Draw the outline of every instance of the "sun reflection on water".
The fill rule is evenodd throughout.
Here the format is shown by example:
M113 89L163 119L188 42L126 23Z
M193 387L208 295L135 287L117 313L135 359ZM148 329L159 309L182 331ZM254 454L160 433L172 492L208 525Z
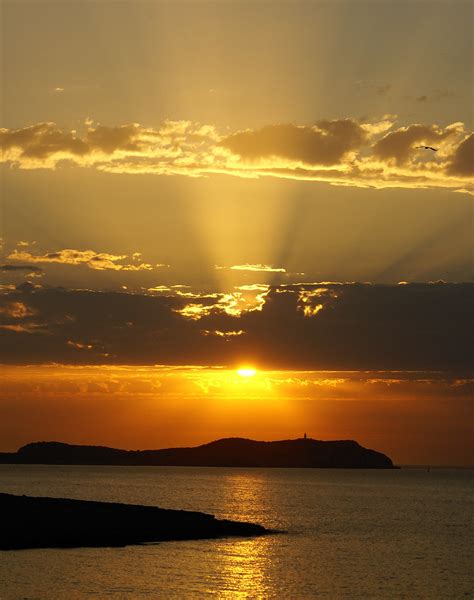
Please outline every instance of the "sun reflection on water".
M215 570L219 575L219 598L265 598L272 597L276 591L272 575L272 546L274 542L273 536L252 539L238 540L219 540L216 554L220 563ZM268 503L266 496L268 489L263 478L255 474L232 473L226 476L223 488L223 495L220 502L223 512L222 516L236 520L261 521L261 515L266 512L265 508Z
M269 552L270 538L260 538L251 540L222 540L219 544L216 554L220 557L217 571L219 581L217 587L214 581L210 586L209 592L219 589L218 598L268 598L274 596L276 590L271 577L271 553Z

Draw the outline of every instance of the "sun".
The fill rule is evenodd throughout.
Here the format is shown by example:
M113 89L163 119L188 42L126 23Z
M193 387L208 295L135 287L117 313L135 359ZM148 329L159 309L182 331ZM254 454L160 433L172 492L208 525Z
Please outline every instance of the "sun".
M251 377L255 376L257 371L254 368L245 366L246 367L242 367L237 370L237 374L242 377Z

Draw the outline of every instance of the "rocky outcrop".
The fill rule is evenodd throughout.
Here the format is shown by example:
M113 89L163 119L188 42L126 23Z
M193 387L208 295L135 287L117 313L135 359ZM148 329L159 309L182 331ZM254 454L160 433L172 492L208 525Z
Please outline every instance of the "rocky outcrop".
M212 515L204 513L178 510L170 510L149 506L134 505L55 498L19 496L0 493L0 513L2 517L2 523L0 527L0 550L12 550L42 548L121 546L163 541L200 539L233 536L259 536L270 532L258 524L217 519Z

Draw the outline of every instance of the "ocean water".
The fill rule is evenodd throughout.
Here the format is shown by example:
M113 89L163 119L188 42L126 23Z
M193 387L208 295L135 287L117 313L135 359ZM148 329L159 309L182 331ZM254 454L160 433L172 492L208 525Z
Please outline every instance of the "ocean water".
M0 465L0 492L125 502L210 512L222 518L252 521L288 532L254 539L232 538L100 549L36 550L0 552L0 599L67 599L216 598L253 598L402 599L449 599L474 598L472 514L474 471L465 469L339 470L301 469L229 469L225 468L20 466Z

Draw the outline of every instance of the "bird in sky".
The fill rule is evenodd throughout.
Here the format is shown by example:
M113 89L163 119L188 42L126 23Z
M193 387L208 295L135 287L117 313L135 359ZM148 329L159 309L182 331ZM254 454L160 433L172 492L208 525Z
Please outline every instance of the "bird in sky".
M436 152L439 150L435 148L430 146L419 146L415 148L422 149L426 149L431 150L435 152Z

